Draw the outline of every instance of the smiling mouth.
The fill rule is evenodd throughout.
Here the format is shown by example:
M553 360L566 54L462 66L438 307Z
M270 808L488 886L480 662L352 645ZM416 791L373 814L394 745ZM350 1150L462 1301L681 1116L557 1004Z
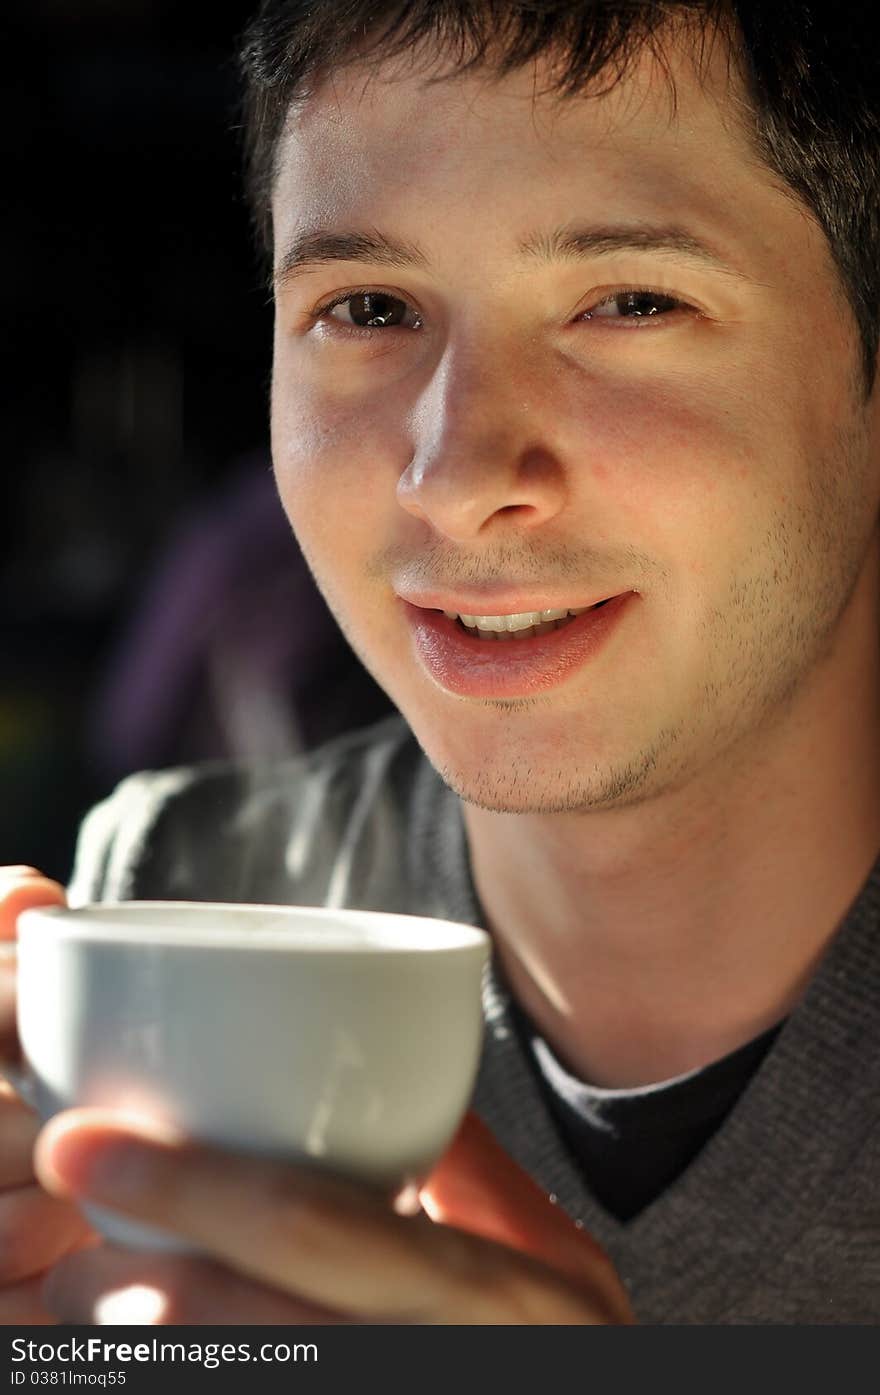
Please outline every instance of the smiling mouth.
M566 628L579 615L602 608L612 598L610 597L591 606L572 610L565 616L558 616L532 624L521 624L513 628L501 627L503 622L514 617L493 617L493 626L477 624L475 617L469 616L465 619L449 612L441 612L451 619L459 631L478 642L502 642L519 641L549 633L555 630Z
M551 691L575 675L583 666L597 661L615 636L636 602L637 593L626 592L578 609L577 615L562 607L548 611L542 609L503 614L462 615L437 607L420 606L403 601L418 661L429 678L442 689L456 697L490 699L532 696Z

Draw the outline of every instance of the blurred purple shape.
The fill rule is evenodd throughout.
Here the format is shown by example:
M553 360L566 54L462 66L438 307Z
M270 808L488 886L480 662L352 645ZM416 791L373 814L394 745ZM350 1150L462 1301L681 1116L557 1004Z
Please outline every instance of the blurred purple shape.
M235 469L221 493L183 518L163 551L96 690L88 719L87 746L102 778L114 780L131 771L228 756L254 760L282 758L392 711L392 705L351 651L316 586L280 505L267 456L251 455Z

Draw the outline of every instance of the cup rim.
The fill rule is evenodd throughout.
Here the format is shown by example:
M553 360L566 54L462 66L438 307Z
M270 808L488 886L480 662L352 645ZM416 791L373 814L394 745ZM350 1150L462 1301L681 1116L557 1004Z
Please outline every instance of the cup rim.
M433 917L352 908L254 903L133 899L84 903L73 907L56 905L30 908L20 913L17 924L19 939L43 936L49 929L56 939L101 943L144 943L147 929L150 943L163 947L279 950L294 947L303 953L328 954L348 951L390 954L443 954L479 951L488 954L489 936L482 928ZM217 913L253 922L250 928L203 923ZM185 927L163 923L169 912L189 922ZM358 944L347 939L353 928L365 931L364 940ZM312 921L311 929L296 923L300 921Z

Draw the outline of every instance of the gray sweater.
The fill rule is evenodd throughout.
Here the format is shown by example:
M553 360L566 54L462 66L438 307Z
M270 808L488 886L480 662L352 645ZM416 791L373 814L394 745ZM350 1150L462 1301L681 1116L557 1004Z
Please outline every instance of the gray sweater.
M879 1323L880 1311L880 861L827 950L807 994L788 1021L730 1115L676 1182L628 1223L618 1222L591 1196L565 1148L510 1020L509 1004L491 965L484 984L485 1045L473 1104L507 1150L567 1212L605 1245L628 1288L639 1322L654 1324ZM182 899L325 905L421 914L479 925L460 803L431 767L402 718L395 716L286 762L254 769L222 762L131 777L85 818L70 893L72 904L115 899Z

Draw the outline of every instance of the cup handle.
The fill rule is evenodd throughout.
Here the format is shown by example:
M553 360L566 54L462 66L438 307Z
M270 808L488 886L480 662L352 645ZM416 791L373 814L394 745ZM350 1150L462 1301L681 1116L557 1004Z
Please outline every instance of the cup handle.
M18 1065L2 1062L0 1066L0 1077L8 1081L25 1104L38 1113L37 1096L37 1082L29 1067L23 1062ZM17 944L13 941L1 941L0 946L0 963L15 963L17 959Z

